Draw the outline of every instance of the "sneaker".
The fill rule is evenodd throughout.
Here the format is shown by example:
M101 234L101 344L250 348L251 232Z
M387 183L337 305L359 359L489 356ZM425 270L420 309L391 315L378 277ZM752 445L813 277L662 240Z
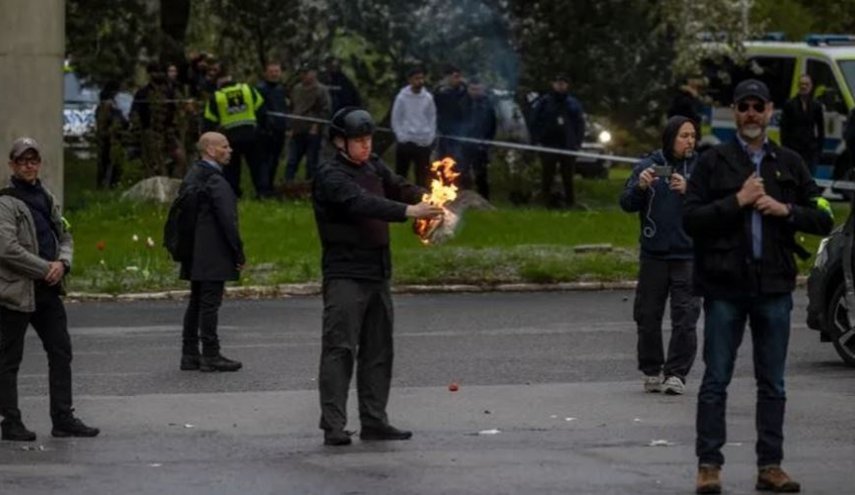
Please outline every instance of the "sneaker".
M72 415L69 415L61 419L55 420L51 433L53 437L63 438L68 437L96 437L101 431L97 428L89 427L80 420Z
M660 375L652 376L646 375L643 381L644 391L648 393L658 393L662 391L662 379Z
M231 372L239 370L242 366L241 362L229 359L221 355L215 356L201 356L199 364L199 370L203 372L211 372L216 371Z
M352 432L345 430L326 430L324 434L324 445L331 446L343 446L350 445L352 442L351 438Z
M196 355L182 355L180 363L180 370L186 370L184 371L193 370L199 370L200 366L200 356Z
M684 381L680 378L676 376L670 376L664 381L662 386L662 390L665 394L672 395L680 395L684 394L685 390L685 385Z
M800 484L789 477L786 472L776 465L760 467L755 488L759 491L769 491L779 493L796 493L800 492Z
M370 441L403 440L409 440L412 436L412 431L400 430L390 425L385 425L381 427L363 427L360 432L360 439Z
M717 494L721 493L721 485L720 474L721 470L720 466L711 464L701 464L698 469L698 472L696 486L696 493L701 494Z
M2 440L17 441L23 441L28 442L35 441L37 437L35 433L26 428L22 421L18 420L14 420L4 419L0 425L0 429L2 429Z

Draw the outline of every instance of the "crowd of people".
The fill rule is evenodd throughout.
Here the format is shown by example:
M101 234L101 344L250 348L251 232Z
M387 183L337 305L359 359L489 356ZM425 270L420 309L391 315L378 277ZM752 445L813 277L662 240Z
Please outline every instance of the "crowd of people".
M733 94L735 137L698 155L699 124L690 116L672 116L662 132L662 148L636 164L619 200L623 210L639 213L641 256L634 315L638 328L637 355L644 391L683 395L697 349L696 323L704 307L704 371L697 399L696 437L697 493L720 493L728 389L747 322L750 326L757 392L756 415L757 490L798 493L800 485L783 470L783 428L786 399L784 379L797 267L793 256L804 254L796 239L799 232L827 236L834 224L831 207L822 199L803 156L770 140L767 134L774 106L765 83L751 79L738 83ZM321 245L323 308L319 384L321 428L325 445L339 447L351 444L346 404L354 367L356 371L362 441L408 440L413 432L392 426L387 414L394 352L389 223L440 217L443 209L423 200L425 187L391 171L373 151L374 119L365 109L345 105L330 117L327 138L335 152L312 171L312 202ZM23 137L13 143L8 157L13 180L0 193L0 275L6 283L0 291L0 423L3 440L34 441L37 435L25 427L17 398L17 378L27 326L31 323L42 340L50 365L50 406L54 437L93 437L100 433L73 415L71 396L71 346L61 294L64 276L71 270L74 244L51 193L40 183L41 148L35 140ZM264 114L260 89L232 81L225 67L219 67L217 89L205 107L205 121L218 126L201 134L197 143L198 157L185 176L175 205L196 205L188 221L191 250L172 256L181 262L181 277L190 282L191 293L183 323L180 370L236 372L243 364L222 355L216 322L226 281L238 279L246 261L240 234L234 171L246 127L261 125L250 117ZM424 87L424 71L411 71L408 86L401 90L393 106L393 128L399 141L408 145L404 157L417 167L437 133L424 122L441 122L449 132L463 132L456 120L443 121L437 108L464 95L457 82L434 98ZM580 104L566 95L566 81L556 77L553 95L535 112L556 125L581 112ZM331 99L308 74L299 82L307 111L325 111ZM662 336L663 313L670 298L673 331L666 352ZM444 153L466 155L457 142L440 140ZM571 137L550 131L536 138L547 143ZM309 120L303 133L320 138L320 126ZM255 182L270 178L251 168ZM268 66L266 73L275 79L277 67ZM811 106L796 100L808 114Z
M146 176L184 177L189 157L196 153L192 145L203 132L217 130L228 136L234 150L233 161L247 164L257 198L275 197L280 185L297 181L299 165L304 164L304 180L312 180L324 145L322 135L332 115L342 108L364 106L361 94L336 57L328 57L321 72L314 65L304 65L297 71L295 84L284 83L282 65L274 60L266 64L255 86L234 79L230 65L205 54L192 54L185 64L148 64L146 84L135 93L128 120L119 110L115 100L120 85L111 82L104 86L96 114L98 161L97 186L113 187L120 181L123 146L127 141L136 143ZM433 90L427 87L428 72L416 66L407 73L407 84L398 92L390 109L391 125L395 140L395 170L402 175L411 174L417 184L427 185L431 157L451 157L456 161L463 189L474 189L485 198L490 198L489 145L455 139L459 137L488 141L495 139L498 124L496 108L487 84L477 76L466 77L458 67L448 66ZM558 73L548 90L531 103L528 121L533 144L578 151L585 134L585 118L581 103L569 93L569 79ZM541 194L550 206L574 206L573 181L574 157L542 153ZM240 167L234 166L227 178L239 197L243 195L240 186ZM563 193L552 193L557 169L564 185ZM284 154L284 176L278 172Z

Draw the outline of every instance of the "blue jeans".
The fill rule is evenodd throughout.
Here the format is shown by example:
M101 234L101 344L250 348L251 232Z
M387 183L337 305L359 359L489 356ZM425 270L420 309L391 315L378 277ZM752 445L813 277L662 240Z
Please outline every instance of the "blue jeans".
M704 360L706 367L698 397L696 453L700 464L722 465L725 459L720 451L726 440L725 412L728 386L731 380L738 349L744 333L746 321L750 321L753 350L754 373L757 385L756 422L757 435L756 450L758 466L778 465L783 457L783 423L786 399L784 375L790 328L790 315L792 308L792 294L763 295L739 299L705 299Z
M306 159L306 180L312 180L318 164L321 139L320 134L298 133L294 133L291 138L288 151L288 159L286 165L286 181L290 181L294 180L300 162L305 154Z

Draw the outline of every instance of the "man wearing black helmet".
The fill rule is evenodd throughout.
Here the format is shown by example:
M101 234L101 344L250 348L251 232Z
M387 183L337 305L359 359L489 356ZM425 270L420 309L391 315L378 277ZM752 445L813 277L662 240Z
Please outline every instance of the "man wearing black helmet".
M386 412L391 379L393 356L392 326L393 312L389 282L391 271L388 222L403 222L410 218L430 218L442 214L442 208L420 201L425 190L394 174L372 151L373 119L367 111L354 107L344 107L333 116L328 135L338 153L318 169L313 185L313 203L322 249L323 295L324 302L322 348L319 383L321 410L320 428L324 430L324 444L336 446L351 444L350 433L346 431L346 405L354 361L357 367L357 383L362 440L405 440L411 438L412 432L397 429L389 424Z

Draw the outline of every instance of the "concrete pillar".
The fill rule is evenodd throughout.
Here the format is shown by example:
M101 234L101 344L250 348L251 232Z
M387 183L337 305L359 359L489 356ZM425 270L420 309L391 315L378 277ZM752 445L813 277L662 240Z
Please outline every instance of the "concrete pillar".
M63 96L63 66L65 47L65 0L0 0L0 92L0 181L5 184L9 176L8 155L11 142L17 137L26 136L35 138L41 144L43 161L41 177L46 186L57 196L59 203L63 205L63 151L62 120Z

